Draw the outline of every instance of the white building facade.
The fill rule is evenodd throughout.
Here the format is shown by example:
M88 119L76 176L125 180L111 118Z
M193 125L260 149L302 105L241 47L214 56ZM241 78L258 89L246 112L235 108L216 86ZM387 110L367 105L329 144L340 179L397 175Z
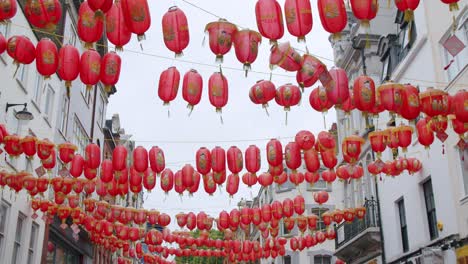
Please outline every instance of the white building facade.
M362 202L362 195L377 197L380 210L380 226L360 228L358 232L338 232L336 255L342 258L349 263L436 263L455 263L464 256L462 250L466 251L468 202L468 168L462 154L456 145L459 139L450 126L447 130L448 138L443 144L436 138L429 151L417 143L417 135L413 133L413 144L408 150L405 156L418 158L423 164L423 170L413 176L405 173L398 177L392 178L382 175L376 182L367 194L360 187L344 185L344 200L357 201ZM442 45L454 33L466 46L468 42L468 1L460 0L458 11L450 12L448 6L439 1L422 1L414 13L414 22L410 25L403 20L403 14L397 10L394 4L387 6L387 1L380 1L380 10L375 22L371 20L371 29L370 33L359 27L358 23L351 18L343 41L332 43L335 53L336 65L346 70L350 79L350 87L355 78L363 73L363 61L358 50L352 49L353 36L355 46L365 47L364 52L368 75L373 78L377 86L387 78L398 83L410 83L419 87L421 93L430 87L441 89L453 95L459 90L467 87L468 49L464 49L453 59ZM338 111L338 130L340 139L355 131L365 138L371 130L365 127L374 124L373 129L385 129L390 119L388 113L382 113L378 119L367 120L356 110L349 117ZM364 167L375 158L367 142L360 160ZM382 161L393 160L393 155L389 149L382 156ZM371 250L365 246L379 242L379 250ZM396 118L395 125L409 122ZM456 21L455 28L452 21Z
M22 104L27 103L27 109L33 114L34 119L30 121L17 120L14 112L21 110L23 106L11 107L0 116L0 123L5 124L9 134L17 134L22 137L29 135L35 136L39 139L47 138L57 144L67 141L77 145L79 153L83 154L85 146L92 141L103 147L104 135L103 129L108 101L108 95L100 83L88 92L79 79L73 82L70 98L67 97L65 86L56 74L46 81L37 71L34 63L20 66L14 76L16 69L11 58L5 53L0 56L0 108L5 109L7 104ZM26 192L22 191L16 195L5 188L1 193L0 216L0 257L2 263L54 263L61 256L70 256L71 261L82 259L84 263L91 263L93 255L92 247L80 247L66 241L70 242L71 234L63 234L52 224L47 226L41 218L41 214L35 219L31 218L33 212L30 206L30 199ZM16 35L25 35L36 45L41 37L48 37L56 43L59 49L62 44L71 44L75 46L83 53L84 49L77 35L76 29L77 13L79 6L79 1L67 0L62 2L63 16L56 33L64 38L52 35L40 34L32 29L23 12L24 1L18 1L18 12L9 24L0 24L0 33L7 38ZM40 159L29 160L22 156L16 159L11 159L3 152L0 161L0 169L12 172L17 172L25 170L36 176L35 169L41 166ZM53 239L57 241L52 255L47 253L47 243ZM43 177L55 177L61 164L58 159L56 169ZM80 243L87 240L80 233ZM97 50L102 54L107 50L102 48Z

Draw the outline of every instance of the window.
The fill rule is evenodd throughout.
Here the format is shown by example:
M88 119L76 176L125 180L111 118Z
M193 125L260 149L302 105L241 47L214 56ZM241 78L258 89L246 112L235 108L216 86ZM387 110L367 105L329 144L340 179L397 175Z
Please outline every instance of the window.
M24 222L26 217L22 214L20 213L18 216L16 230L14 244L12 260L11 264L12 263L19 263L21 262L20 258L20 254L22 239L22 233L24 225Z
M68 110L69 100L67 96L65 94L63 97L60 114L59 127L61 133L65 136L66 132L68 117Z
M100 96L99 97L99 101L97 117L97 122L98 124L102 129L103 125L104 118L105 112L105 101L102 95Z
M284 218L282 222L281 221L282 226L281 224L282 230L282 235L288 235L290 234L292 230L288 230L290 229L286 228L285 222L284 224Z
M44 109L46 117L50 123L52 120L53 111L53 107L54 101L55 93L53 89L50 84L49 84L47 88L46 99Z
M37 74L36 77L33 94L33 100L36 105L36 106L40 108L41 90L42 89L43 77L39 74Z
M3 250L5 238L5 229L7 225L7 223L6 223L9 210L9 205L4 202L2 202L0 206L0 255L3 255Z
M397 202L397 205L399 214L400 224L401 236L402 242L403 252L407 252L409 249L408 235L406 217L405 208L404 199L402 199Z
M327 228L322 219L322 214L329 210L325 208L314 208L311 210L312 214L318 215L317 224L316 230L319 231L326 231L326 227Z
M399 11L397 14L397 23L400 24L400 29L398 33L398 39L399 49L398 58L398 62L401 62L407 55L414 44L415 41L417 37L416 25L413 20L408 25L408 22L402 20L404 15L404 13Z
M91 90L87 89L86 86L87 85L81 84L80 83L81 87L81 92L84 99L86 103L86 104L90 104L91 100Z
M283 264L291 264L291 256L287 255L288 256L283 256Z
M318 256L314 256L314 264L331 264L331 256L323 255L316 255Z
M73 129L73 142L78 148L78 153L83 154L87 144L89 143L88 137L78 118L78 117L75 116L74 124Z
M431 179L430 179L424 183L423 186L424 195L427 215L429 228L429 232L431 240L437 239L438 235L437 223L436 210L435 205L434 196Z
M31 227L30 241L29 245L28 254L28 264L33 264L34 262L34 251L36 243L38 230L39 230L39 226L37 223L33 223Z
M459 151L460 155L460 160L461 164L462 174L461 174L463 178L462 181L463 181L463 185L464 195L467 196L468 196L468 148L465 148L463 152Z
M320 178L317 182L312 185L308 184L307 185L307 190L310 191L317 191L321 190L330 191L330 186L327 182Z

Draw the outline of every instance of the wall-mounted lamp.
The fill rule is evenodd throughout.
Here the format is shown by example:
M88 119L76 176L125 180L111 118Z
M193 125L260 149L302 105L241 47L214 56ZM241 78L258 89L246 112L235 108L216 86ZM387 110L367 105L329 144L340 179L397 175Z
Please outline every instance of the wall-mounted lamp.
M21 106L21 105L24 106L23 110L19 111L15 113L15 117L19 120L32 120L34 117L32 113L27 110L27 103L21 104L13 104L7 103L6 108L6 113L10 107Z

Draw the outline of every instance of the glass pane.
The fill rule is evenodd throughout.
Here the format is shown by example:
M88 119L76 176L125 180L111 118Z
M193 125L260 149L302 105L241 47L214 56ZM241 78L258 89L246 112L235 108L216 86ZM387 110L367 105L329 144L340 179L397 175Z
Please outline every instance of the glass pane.
M15 241L19 243L21 242L22 233L23 221L23 217L20 215L18 218L17 226L16 230Z
M30 250L28 253L28 262L26 263L31 264L33 264L33 254L34 256L33 251Z
M8 207L3 204L0 207L0 233L4 233L6 221L6 216L8 211Z
M36 239L38 227L39 226L35 223L33 223L31 229L30 245L29 246L30 249L34 250L34 248L36 243Z
M18 254L20 246L17 242L16 244L15 242L14 247L12 259L12 263L18 263Z

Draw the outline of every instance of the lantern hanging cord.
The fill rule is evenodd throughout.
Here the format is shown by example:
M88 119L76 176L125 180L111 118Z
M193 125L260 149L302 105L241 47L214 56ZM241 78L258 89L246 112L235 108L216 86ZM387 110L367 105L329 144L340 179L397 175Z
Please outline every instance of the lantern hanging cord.
M401 79L404 80L424 83L433 85L433 86L445 88L450 82L441 82L425 80L406 77L402 77ZM136 54L168 60L172 61L175 59L173 58L145 52L127 49L124 49L124 51ZM35 28L31 28L21 25L13 23L10 23L10 25L34 31L48 35L52 37L58 37L63 38L64 36ZM185 60L181 59L177 59L177 61L184 63L203 66L214 68L219 68L219 64L211 64L195 61ZM296 79L296 76L284 74L251 70L250 72L253 73L265 75L270 76L270 75L283 77L292 78ZM222 66L225 69L236 71L245 72L244 68L238 68L226 66ZM334 62L334 60L315 54L310 53L310 55L314 56L321 59L330 61ZM107 49L112 48L112 46L96 43L96 46L102 47ZM463 87L468 86L468 84L463 83L453 85L459 87ZM298 51L305 53L305 51L299 49L293 48Z

